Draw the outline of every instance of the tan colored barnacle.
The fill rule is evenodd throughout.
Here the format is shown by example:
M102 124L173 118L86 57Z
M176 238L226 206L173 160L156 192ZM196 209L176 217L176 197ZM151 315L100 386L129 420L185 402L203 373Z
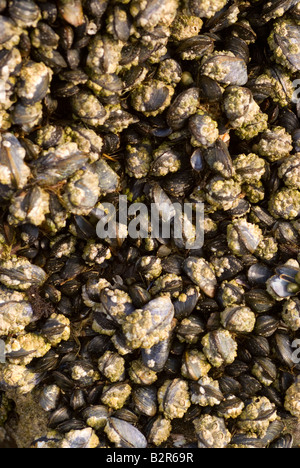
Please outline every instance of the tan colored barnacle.
M262 113L260 107L254 99L251 91L247 88L240 86L231 86L225 93L224 105L224 110L229 120L231 125L235 130L236 133L239 138L249 140L253 138L263 131L267 130L268 117L266 114Z
M247 405L240 416L237 424L239 429L245 432L249 431L249 432L257 434L260 437L264 437L269 426L271 422L276 420L277 414L274 404L269 401L266 397L260 397L256 398L253 398L251 402Z
M238 219L234 220L232 224L228 226L227 231L227 237L228 245L234 254L238 256L242 256L248 253L255 253L255 252L263 238L262 230L258 226L254 224L248 223L246 219Z
M210 115L206 113L202 110L198 110L197 113L192 116L189 121L189 128L192 134L191 142L192 146L197 147L209 147L213 145L217 140L219 136L218 124Z
M188 409L191 405L188 389L188 385L186 381L179 379L167 380L158 391L157 396L159 404L159 408L161 412L163 412L165 417L171 420L175 418L182 418Z
M265 160L259 157L253 153L247 154L249 155L244 154L240 154L233 162L235 170L235 175L236 179L241 183L251 182L258 181L262 178L265 173L266 169L266 164Z
M239 202L242 189L241 184L233 179L224 179L216 175L210 182L207 187L206 192L206 199L209 204L214 208L226 211L233 209L237 206Z
M132 145L128 144L126 147L126 170L127 174L131 177L135 177L136 179L140 179L147 176L147 175L150 170L152 158L151 153L151 144L150 140L146 139L140 143Z
M107 351L98 359L98 367L101 373L107 377L111 382L115 382L120 381L125 372L125 359L118 355L118 354L111 351Z
M284 406L286 410L290 412L291 414L297 418L299 418L300 416L300 385L297 381L295 384L291 385L291 387L287 390L285 398L285 402Z
M203 377L199 379L197 383L192 383L190 388L191 390L191 402L199 405L203 407L209 406L212 407L216 405L219 405L224 398L223 394L220 390L218 381L211 378L207 376L203 376Z
M9 334L16 334L22 332L28 324L29 325L34 318L34 312L26 297L25 293L15 291L8 289L3 286L0 286L0 333L2 337Z
M224 281L221 286L220 291L220 299L223 307L231 307L241 303L243 296L245 292L244 288L240 285L238 281L234 280L230 281Z
M282 318L286 326L288 326L291 330L296 331L300 329L300 303L298 298L291 298L286 301L283 307L282 314Z
M290 188L300 189L300 155L299 153L286 159L281 165L278 172L278 176L283 179L286 186Z
M150 256L144 256L139 260L138 265L141 272L149 282L157 278L161 275L162 271L161 259L158 257L152 256L148 255Z
M286 18L285 16L275 22L270 36L268 40L269 45L273 53L274 60L279 64L295 73L300 70L300 38L299 27L292 18Z
M10 133L5 133L0 136L0 184L7 185L19 189L24 188L30 176L30 170L24 161L26 154L26 152L14 135Z
M256 251L256 255L262 259L269 261L275 258L275 257L278 252L278 244L274 238L270 237L265 237L260 243Z
M230 85L243 86L247 83L248 79L247 67L245 61L241 58L236 56L230 51L226 51L216 51L204 57L201 64L201 72L202 74L211 78L221 84L229 86Z
M196 349L187 350L184 354L181 369L181 373L185 378L193 380L197 380L208 375L209 370L210 372L211 366L206 359L205 355Z
M288 74L284 68L268 68L255 80L255 84L259 87L265 88L275 102L279 104L282 107L288 106L292 99L295 90L289 71Z
M188 257L184 263L183 268L185 272L190 278L204 293L210 297L214 297L217 282L213 267L203 258L192 257Z
M269 201L269 208L270 214L276 218L293 219L297 218L300 213L300 190L295 189L284 188L274 193L271 197Z
M194 420L193 422L198 440L198 448L226 448L230 442L231 438L231 434L226 427L224 419L219 417L213 416L207 414L200 417Z
M20 394L26 394L32 391L35 386L37 385L39 376L22 365L10 364L0 364L0 383L2 388L6 390L16 390Z
M165 418L161 415L158 415L152 423L151 426L148 436L149 443L153 443L154 445L159 446L164 442L167 441L171 433L172 427L171 422L169 419Z
M36 226L40 226L45 220L46 216L50 210L50 196L48 192L38 186L34 186L33 188L22 192L17 195L12 202L9 208L10 214L8 218L11 225L18 225L24 222L30 223Z
M190 15L187 10L182 10L184 11L179 10L175 19L172 24L171 29L172 38L178 41L182 41L191 37L198 35L202 28L203 24L203 20L199 17Z
M20 291L24 291L28 290L31 286L41 286L46 280L47 276L43 269L37 266L32 264L25 258L20 258L13 256L10 259L4 260L0 262L0 282L6 286L11 289L15 289Z
M267 129L262 135L257 145L254 145L253 149L261 156L266 158L271 163L275 162L289 156L293 148L292 145L292 137L283 127L277 126L270 129Z
M58 448L96 448L99 444L99 440L95 432L92 428L86 428L81 430L73 430L67 433L64 437L58 444Z
M224 8L228 0L185 0L185 4L188 9L189 13L201 18L210 18L214 16L218 12Z
M89 240L86 245L83 252L83 259L90 265L94 265L95 263L100 265L104 263L105 261L110 259L112 255L110 249L101 243L97 243L93 240Z
M68 341L70 337L71 333L70 320L62 314L53 313L47 320L42 328L42 334L45 336L52 346L56 346L62 341Z
M164 26L168 27L171 25L175 18L179 3L178 0L160 0L159 2L155 2L155 5L152 1L146 0L141 2L138 0L133 0L130 5L130 12L132 16L136 18L137 26L144 28L148 31L152 31L156 26Z
M157 379L157 373L147 367L139 360L135 360L131 362L130 367L128 371L130 378L134 383L141 385L152 385Z
M22 67L17 87L17 93L20 99L26 104L30 105L42 100L46 95L49 91L49 88L53 73L51 69L47 67L43 62L37 62L30 61Z
M143 309L139 309L127 316L123 325L123 331L127 341L128 345L134 349L141 348L150 348L161 341L167 339L172 327L172 320L174 316L174 308L169 296L163 296L149 302Z
M34 358L38 358L42 357L51 349L51 345L41 336L35 333L27 333L14 338L10 338L6 341L5 348L6 354L8 358L9 362L20 365L26 365L30 363Z
M113 385L104 387L101 399L102 403L106 405L115 410L121 409L125 404L126 400L128 399L130 395L132 390L129 384L123 383L114 384Z
M90 169L78 171L69 181L65 188L64 193L62 198L65 205L70 212L80 215L87 215L94 207L98 200L100 194L99 181L98 175Z
M228 365L232 363L235 359L237 355L237 344L232 335L228 330L219 329L208 333L203 337L201 343L203 347L203 351L210 364L217 368L223 365Z
M153 80L148 84L142 84L137 87L132 91L131 96L132 106L136 111L144 113L145 116L155 116L163 112L170 105L172 97L174 93L174 89L172 86L168 85L162 81L157 80Z
M221 314L221 322L224 327L229 330L236 333L251 333L255 327L256 319L254 312L250 308L242 306L234 306L236 307L231 307L224 310Z
M245 406L244 402L240 399L234 395L228 395L224 401L219 405L217 410L218 414L219 417L223 417L225 420L232 419L236 419L239 417L243 410Z

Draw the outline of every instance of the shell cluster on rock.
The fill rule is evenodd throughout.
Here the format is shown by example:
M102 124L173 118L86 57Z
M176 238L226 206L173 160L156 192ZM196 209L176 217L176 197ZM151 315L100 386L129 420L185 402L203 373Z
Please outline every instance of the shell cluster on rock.
M147 447L220 448L288 448L300 445L300 246L300 1L293 0L0 0L0 447L29 448L143 448ZM98 237L97 224L107 216L107 203L118 208L120 194L132 205L156 206L163 221L174 204L204 205L204 245L194 250L185 248L197 228L191 221L180 240L172 228L168 236L154 231L149 223L146 237L132 238L121 218L116 221L116 236Z

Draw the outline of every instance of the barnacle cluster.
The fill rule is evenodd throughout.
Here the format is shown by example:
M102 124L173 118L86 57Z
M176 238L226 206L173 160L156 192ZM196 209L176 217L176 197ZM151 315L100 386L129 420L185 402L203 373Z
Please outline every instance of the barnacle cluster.
M37 448L157 447L242 448L288 448L300 445L300 345L300 111L298 90L300 67L300 1L293 0L0 0L0 447ZM133 209L127 217L119 204L120 196L134 207L149 207L142 221L144 235L130 236L128 223L134 221ZM179 239L175 227L175 204L193 206L195 216L182 215L183 235ZM204 245L189 247L197 232L197 204L203 206ZM116 207L115 232L100 236L98 228L112 221L108 205ZM171 222L168 234L149 223L151 207L155 206L159 222Z

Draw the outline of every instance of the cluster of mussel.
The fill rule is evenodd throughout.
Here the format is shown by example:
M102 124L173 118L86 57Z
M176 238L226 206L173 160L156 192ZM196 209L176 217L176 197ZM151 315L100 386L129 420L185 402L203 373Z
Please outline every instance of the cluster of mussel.
M300 71L300 3L296 0L247 1L243 0L0 0L0 337L6 348L0 363L0 435L4 445L15 442L18 447L213 447L287 448L299 444L300 392L299 368L300 293L300 107L297 100ZM204 203L204 247L188 251L185 247L197 228L190 224L182 239L160 235L134 239L126 237L127 226L118 221L117 238L98 239L95 226L106 214L104 201L117 205L120 193L132 203L157 204Z

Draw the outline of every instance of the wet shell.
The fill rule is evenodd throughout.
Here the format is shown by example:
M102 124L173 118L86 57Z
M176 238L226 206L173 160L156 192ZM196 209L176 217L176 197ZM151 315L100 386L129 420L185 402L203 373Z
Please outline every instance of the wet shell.
M146 439L140 431L132 425L125 421L112 417L110 417L104 431L107 433L109 439L114 443L116 447L125 448L147 448L147 443Z

